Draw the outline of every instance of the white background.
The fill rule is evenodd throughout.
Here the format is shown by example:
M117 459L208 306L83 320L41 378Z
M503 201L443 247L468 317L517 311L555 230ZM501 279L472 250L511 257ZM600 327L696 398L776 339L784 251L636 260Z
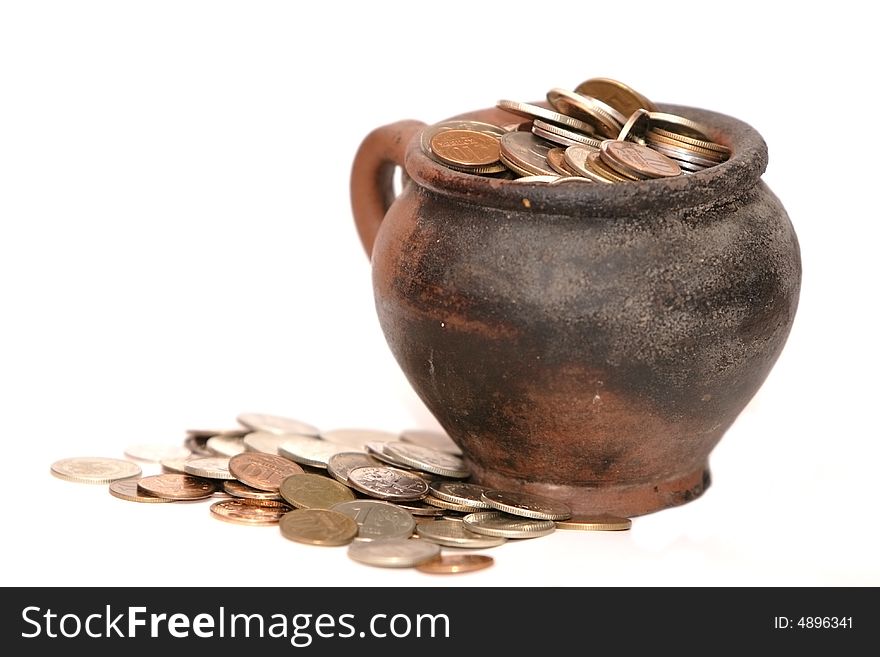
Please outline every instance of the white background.
M880 585L878 524L877 331L878 174L874 152L877 44L872 22L856 8L865 3L836 2L833 10L777 8L774 3L724 3L717 13L708 3L503 3L174 2L12 2L0 5L0 391L5 501L0 582L5 585L192 585L617 586ZM138 505L111 498L104 487L66 483L49 475L51 462L76 455L121 456L126 445L144 442L180 444L187 428L232 426L243 410L293 416L325 429L356 426L390 430L437 426L408 385L385 343L373 307L369 267L351 219L348 188L351 160L362 138L374 127L408 117L433 122L507 98L535 101L554 85L570 88L595 75L619 78L654 100L706 107L752 123L768 142L771 162L764 178L786 206L800 239L804 269L801 305L789 342L769 379L712 455L713 487L689 505L635 519L632 532L562 533L494 548L495 567L472 575L445 578L362 566L347 559L344 548L314 548L283 540L276 528L246 528L216 521L203 504Z

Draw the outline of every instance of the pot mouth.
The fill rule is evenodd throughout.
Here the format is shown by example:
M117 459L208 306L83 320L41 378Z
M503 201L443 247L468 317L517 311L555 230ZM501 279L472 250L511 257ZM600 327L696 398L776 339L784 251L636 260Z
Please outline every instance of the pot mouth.
M575 182L551 185L485 177L450 169L434 161L422 152L420 144L421 131L412 138L407 148L405 167L407 175L418 184L436 193L474 204L498 209L569 215L602 217L644 214L724 202L751 189L758 183L768 164L767 145L759 133L747 123L733 117L709 110L672 104L659 104L661 111L675 114L698 122L708 129L710 139L731 149L731 156L724 162L692 174L666 178L608 184ZM499 125L505 125L526 119L497 108L488 108L452 117L448 120L478 120Z

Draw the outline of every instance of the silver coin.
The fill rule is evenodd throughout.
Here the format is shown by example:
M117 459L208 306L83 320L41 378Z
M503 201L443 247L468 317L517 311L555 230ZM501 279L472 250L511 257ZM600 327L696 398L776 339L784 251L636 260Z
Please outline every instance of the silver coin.
M228 429L187 429L186 432L188 437L198 439L205 441L209 438L214 436L221 435L231 437L243 437L251 430L241 427L236 428Z
M444 546L477 549L495 547L507 542L506 538L499 536L490 536L476 533L469 530L462 522L451 520L439 520L423 523L417 526L416 531L419 537Z
M357 541L349 546L348 555L353 560L372 566L406 568L416 566L435 557L440 554L440 546L433 542L407 539L391 539L366 543Z
M209 437L205 445L214 455L219 456L231 457L244 452L245 448L242 438L231 436L218 436Z
M237 418L238 422L252 431L264 431L270 433L278 433L304 435L316 437L321 433L316 427L301 421L276 415L251 413L242 413Z
M482 510L487 507L478 507L466 504L462 504L441 499L429 494L424 499L425 503L436 507L440 509L465 513L469 513Z
M376 441L381 442L393 441L398 439L396 434L384 431L367 429L355 429L335 429L328 431L322 433L320 437L325 441L349 448L343 451L366 451L366 447L367 443Z
M193 456L211 456L214 454L206 447L207 437L198 437L190 434L184 441L184 445L183 446L191 452Z
M493 508L513 515L536 519L551 520L565 520L573 516L570 507L564 503L547 497L516 491L489 490L481 494L482 500Z
M189 458L181 458L177 459L161 459L160 464L163 471L169 473L173 473L184 474L185 472L184 467Z
M410 502L396 502L396 504L413 515L417 522L419 518L438 518L443 516L445 510L439 507L432 506L424 501L414 501Z
M516 171L525 175L557 175L547 162L547 154L554 144L539 138L530 132L517 132L506 133L501 139L501 151L502 161L506 164L512 165Z
M379 465L379 461L373 458L368 454L360 452L338 452L329 458L327 464L327 471L332 477L341 483L348 484L348 473L353 469L359 467L371 467Z
M303 436L290 435L284 443L278 447L278 455L304 465L321 468L326 468L329 460L332 456L345 450L343 446L327 442L320 439Z
M450 502L456 503L482 509L492 508L491 505L482 499L482 494L492 489L472 483L442 481L432 484L430 492L434 497Z
M645 136L650 126L650 114L647 110L641 109L636 109L629 117L617 137L618 140L625 141L630 141L645 145Z
M580 175L594 182L606 183L610 183L611 181L593 171L587 162L588 156L597 151L586 146L580 145L567 147L564 154L565 163Z
M525 518L514 516L498 511L485 511L470 514L464 517L463 522L466 528L476 533L493 536L515 539L534 538L547 535L555 531L555 523L550 520L541 520Z
M386 442L373 441L366 444L367 452L368 454L378 460L389 465L406 470L411 470L410 466L394 457L393 455L385 452L385 448Z
M348 485L365 494L379 499L393 501L411 501L423 499L427 495L428 489L428 483L423 479L413 474L396 468L379 466L354 468L348 473Z
M245 450L251 452L258 452L268 454L277 455L279 446L290 439L290 436L299 434L281 434L262 431L256 431L247 434L242 440Z
M141 467L130 461L119 459L103 457L73 457L57 461L51 465L51 473L58 478L79 483L108 484L117 480L138 477L143 473Z
M386 502L371 500L355 500L332 505L331 510L345 514L354 520L358 526L358 539L364 541L381 540L395 538L406 538L412 535L416 525L415 521L410 513L396 505Z
M581 144L598 148L601 141L580 133L536 119L533 124L532 133L547 140L567 146Z
M603 101L593 97L558 88L553 88L547 94L547 100L554 108L568 115L574 115L588 123L593 128L584 132L598 132L606 137L613 138L618 135L627 119L623 114Z
M384 452L413 468L441 476L453 478L466 478L470 476L470 472L462 458L430 448L402 442L392 442L385 445Z
M555 175L529 175L527 176L522 176L514 180L513 182L519 184L553 184L562 179L561 176Z
M229 457L203 457L189 460L184 463L184 473L192 475L212 479L231 480L236 478L229 471Z
M176 458L185 459L191 455L190 449L180 446L157 444L135 444L125 448L124 453L127 457L144 462L157 463L166 458Z
M497 106L501 109L534 119L538 118L555 124L564 126L585 133L590 133L594 131L592 125L576 118L537 105L515 101L506 100L502 100L497 102Z
M437 431L417 429L407 429L400 433L398 440L427 447L458 456L462 455L461 449L447 434Z

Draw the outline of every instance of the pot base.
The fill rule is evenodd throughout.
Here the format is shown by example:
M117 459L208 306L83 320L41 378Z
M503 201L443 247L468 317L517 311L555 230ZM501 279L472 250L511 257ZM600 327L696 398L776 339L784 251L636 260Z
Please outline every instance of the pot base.
M481 467L475 463L468 462L472 475L470 481L495 489L526 492L562 501L569 505L574 515L587 515L608 514L625 517L633 517L684 504L700 497L710 485L711 479L708 463L689 473L672 479L625 485L597 486L576 486L524 480Z

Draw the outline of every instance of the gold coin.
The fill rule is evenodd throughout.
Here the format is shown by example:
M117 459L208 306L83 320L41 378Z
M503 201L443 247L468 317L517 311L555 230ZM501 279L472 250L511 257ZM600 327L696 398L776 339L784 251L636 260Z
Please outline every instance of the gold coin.
M472 130L454 130L441 131L433 136L430 143L432 151L442 162L453 165L467 167L474 167L490 165L498 162L500 156L499 139L492 135Z
M466 554L460 555L448 555L442 554L416 566L417 571L433 574L455 574L475 571L487 568L494 564L494 560L491 556Z
M295 474L283 479L280 488L280 494L282 498L294 507L300 509L329 509L335 504L356 499L354 493L346 486L333 479L318 474Z
M204 499L213 495L216 489L212 481L184 474L167 474L147 476L137 481L137 488L141 493L171 500L191 500Z
M653 112L649 112L650 125L652 129L660 128L677 134L707 142L712 141L708 136L709 129L699 123L671 113Z
M667 142L682 147L689 147L694 149L699 153L706 153L708 157L716 157L722 161L726 159L730 156L731 152L729 148L715 142L698 139L679 134L660 128L655 127L649 131L649 135L654 139Z
M124 479L111 482L109 486L109 491L112 496L128 501L144 503L168 503L174 500L145 494L138 489L138 481L135 479Z
M287 513L280 519L280 527L282 535L290 540L312 545L329 546L339 546L348 544L357 536L358 526L355 520L340 512L324 509L297 509Z
M288 505L278 502L237 499L216 502L210 506L210 510L213 516L219 519L237 524L250 525L270 525L277 524L283 516L291 510Z
M564 521L556 521L557 529L589 531L618 531L631 529L632 521L627 518L610 515L597 515L595 516L576 516Z
M648 179L678 176L682 172L675 161L651 148L634 142L613 140L607 140L602 143L600 151L603 162L624 176L639 179Z
M140 466L130 461L120 459L101 457L74 457L57 461L51 465L51 473L58 478L73 482L99 484L108 484L116 480L141 476L142 471Z
M586 80L575 88L576 93L597 98L612 107L625 116L629 116L638 109L644 109L650 112L658 111L656 105L640 93L619 81L608 78L599 77Z

